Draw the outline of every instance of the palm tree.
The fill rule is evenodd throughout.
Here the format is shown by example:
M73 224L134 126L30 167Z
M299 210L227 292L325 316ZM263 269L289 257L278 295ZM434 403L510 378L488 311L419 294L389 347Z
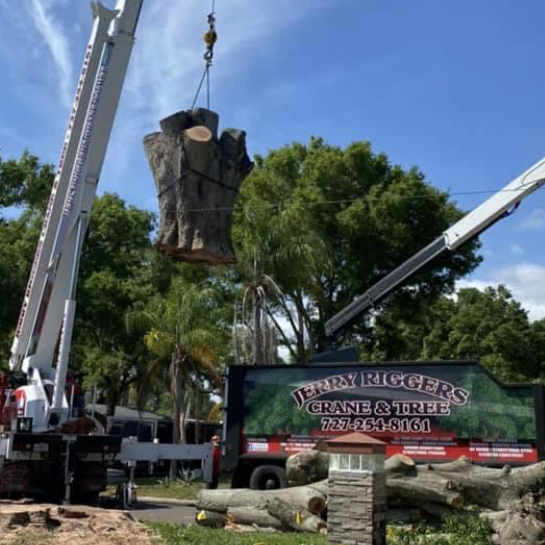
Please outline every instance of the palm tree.
M144 309L134 310L127 314L127 326L129 330L138 330L144 333L144 341L147 348L156 357L151 363L140 385L138 398L142 401L151 390L151 385L167 371L172 401L175 443L186 443L185 426L189 412L192 393L203 380L207 380L221 390L221 379L216 366L225 343L225 330L221 324L214 289L189 283L181 279L175 279L165 299L156 298Z

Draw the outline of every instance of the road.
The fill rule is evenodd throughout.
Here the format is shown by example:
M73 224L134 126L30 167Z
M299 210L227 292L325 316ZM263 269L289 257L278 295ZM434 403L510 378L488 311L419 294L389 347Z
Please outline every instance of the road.
M168 503L154 500L152 501L148 500L144 501L138 500L135 506L131 511L134 517L141 521L166 522L176 524L187 525L195 522L195 509L193 506Z
M195 521L195 508L192 506L152 499L147 499L143 500L139 499L131 511L135 518L148 521L187 525ZM108 484L116 484L126 480L125 472L121 470L108 469Z

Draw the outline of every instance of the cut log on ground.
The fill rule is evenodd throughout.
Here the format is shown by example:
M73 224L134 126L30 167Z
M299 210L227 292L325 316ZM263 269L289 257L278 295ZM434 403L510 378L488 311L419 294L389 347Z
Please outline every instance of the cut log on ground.
M227 519L232 523L244 526L252 526L254 525L264 529L273 529L281 531L288 531L289 527L284 524L266 510L260 510L241 507L232 507L227 512Z
M289 503L277 497L269 502L267 510L271 515L279 520L287 526L292 528L297 531L303 531L317 533L327 528L327 524L319 517L304 509L300 510L294 508Z
M308 449L290 456L286 461L286 473L289 486L302 486L327 479L329 458L328 453L320 450L312 449ZM415 476L417 472L417 467L414 461L406 455L400 454L395 454L386 460L385 465L385 469L387 477L402 476Z
M289 486L301 486L327 479L328 473L328 466L329 458L328 453L312 449L307 449L290 456L286 461L286 474Z
M248 508L258 510L267 510L269 502L276 498L283 500L295 509L305 509L309 510L309 503L313 504L316 498L320 498L325 501L327 496L327 480L307 486L263 491L244 489L235 489L205 490L200 491L197 497L196 505L199 510L222 512L224 513L233 508L238 507Z
M182 111L160 121L161 131L144 137L144 146L155 181L159 200L159 229L156 247L175 260L213 264L228 264L236 262L230 236L230 227L232 211L240 186L253 167L246 150L246 135L244 131L226 128L218 139L219 116L214 112L202 108L189 111Z
M499 545L543 545L545 541L545 461L520 468L486 468L463 458L455 462L439 464L416 465L411 459L401 455L397 455L386 461L387 489L389 510L387 520L402 523L419 519L423 513L436 519L454 515L464 518L478 516L486 520L493 530L493 542ZM207 490L200 492L197 502L198 508L225 513L239 509L245 514L240 523L259 526L258 515L262 517L264 509L270 515L296 531L303 529L302 521L309 519L310 531L320 531L325 510L319 518L320 510L327 507L327 479L313 484L278 490ZM462 505L473 504L487 510L480 513L461 510ZM256 513L256 520L252 520L252 513ZM323 458L315 455L313 459Z
M429 480L446 479L453 484L453 489L461 493L467 502L476 504L482 507L497 511L507 509L529 491L540 489L545 482L545 461L518 468L505 467L500 469L490 468L474 464L463 456L455 462L444 464L436 464L419 467L417 478Z

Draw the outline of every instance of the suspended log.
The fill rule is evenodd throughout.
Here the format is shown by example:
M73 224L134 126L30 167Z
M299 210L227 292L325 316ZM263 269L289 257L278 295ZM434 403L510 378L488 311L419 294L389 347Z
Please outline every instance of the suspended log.
M244 131L226 128L218 139L219 116L214 112L203 109L179 112L160 121L161 131L144 137L144 148L155 180L159 203L159 226L156 247L174 260L211 264L228 264L236 262L230 235L232 209L242 183L253 167L246 150L246 135Z

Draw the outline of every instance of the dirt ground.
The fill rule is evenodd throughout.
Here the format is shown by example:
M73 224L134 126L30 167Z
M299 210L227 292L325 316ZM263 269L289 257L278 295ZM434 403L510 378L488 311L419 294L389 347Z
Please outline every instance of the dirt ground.
M80 506L64 508L57 505L32 504L0 501L0 545L76 545L80 544L91 545L152 545L154 541L148 529L141 523L134 519L130 513L122 511Z

